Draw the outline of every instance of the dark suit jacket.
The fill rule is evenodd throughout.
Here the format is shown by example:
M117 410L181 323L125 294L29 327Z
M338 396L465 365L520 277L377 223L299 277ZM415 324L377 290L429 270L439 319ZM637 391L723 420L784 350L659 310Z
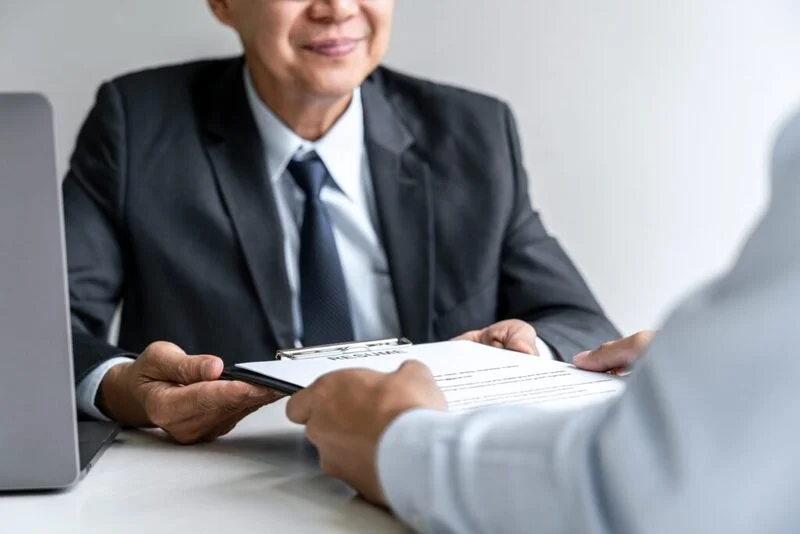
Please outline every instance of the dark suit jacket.
M245 96L241 58L202 61L133 73L103 84L80 134L63 187L76 379L107 358L124 353L137 354L155 340L170 340L191 353L216 354L228 363L270 359L278 348L293 346L290 290L285 269L283 239L273 191L263 167L262 145ZM571 262L531 208L516 128L509 108L499 100L378 68L362 86L365 139L380 220L379 231L388 259L403 334L415 342L442 340L508 317L528 320L562 359L618 336ZM118 348L105 342L116 305L124 301Z

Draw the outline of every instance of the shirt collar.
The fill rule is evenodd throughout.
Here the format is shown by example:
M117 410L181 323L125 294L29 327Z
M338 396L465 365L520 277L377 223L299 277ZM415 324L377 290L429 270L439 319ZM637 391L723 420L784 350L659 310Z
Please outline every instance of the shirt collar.
M273 183L278 183L291 160L296 154L303 155L314 150L323 162L337 186L351 199L360 198L361 170L363 151L363 109L360 88L355 89L349 106L333 126L322 138L315 142L304 140L283 123L263 102L257 94L249 72L245 65L244 76L246 93L265 151L268 176Z

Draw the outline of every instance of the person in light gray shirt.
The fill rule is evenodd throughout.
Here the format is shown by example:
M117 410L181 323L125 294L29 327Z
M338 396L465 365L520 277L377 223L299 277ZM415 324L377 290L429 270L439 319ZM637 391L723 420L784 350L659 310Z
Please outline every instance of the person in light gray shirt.
M768 210L746 243L732 269L682 303L651 342L629 376L625 393L619 398L571 414L546 412L534 407L499 407L461 416L445 412L445 401L425 366L410 361L394 374L348 371L327 375L309 388L293 396L286 408L291 420L306 425L307 436L319 448L322 470L351 484L369 500L386 505L417 530L429 532L664 533L786 533L800 530L800 457L798 453L800 401L798 347L800 340L800 121L799 114L785 126L774 147L772 158L773 194ZM575 365L600 370L629 364L650 337L645 333L576 357Z

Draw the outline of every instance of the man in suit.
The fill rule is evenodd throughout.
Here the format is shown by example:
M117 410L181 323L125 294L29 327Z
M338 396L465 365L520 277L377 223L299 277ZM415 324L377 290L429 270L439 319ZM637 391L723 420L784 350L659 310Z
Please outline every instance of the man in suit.
M354 371L331 374L291 398L286 410L291 420L307 424L307 435L318 446L324 470L351 483L370 500L387 505L417 530L430 532L663 533L689 532L780 533L797 531L800 519L795 490L800 484L800 457L797 453L798 427L794 422L800 410L797 318L800 314L800 235L797 215L800 208L800 118L799 114L787 125L775 146L772 162L773 192L770 207L729 272L686 300L674 313L651 343L647 332L575 357L575 365L597 371L628 366L649 345L646 356L636 364L622 397L577 413L549 412L530 407L502 407L465 416L445 413L445 401L425 366L413 361L393 374Z
M240 382L217 381L224 363L270 359L278 348L351 340L403 336L420 343L458 336L563 359L618 336L573 265L531 208L516 128L509 107L493 98L412 78L379 66L388 44L393 0L208 0L215 17L239 33L245 57L202 61L132 73L103 84L81 131L64 186L71 305L79 402L82 412L135 426L158 425L180 442L211 439L230 430L243 416L278 397ZM118 348L105 341L118 302L123 302Z

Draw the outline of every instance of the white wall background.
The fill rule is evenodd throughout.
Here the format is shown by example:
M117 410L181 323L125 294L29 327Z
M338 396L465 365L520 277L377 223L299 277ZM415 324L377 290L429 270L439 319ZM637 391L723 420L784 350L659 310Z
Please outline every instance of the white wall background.
M444 0L397 0L396 30L387 63L412 73L489 92L508 100L517 114L536 206L587 277L607 311L625 331L655 326L676 299L727 264L746 230L765 201L768 144L780 119L800 98L800 17L792 0ZM0 90L40 90L49 96L55 107L59 170L63 172L78 127L100 82L118 73L155 64L239 51L235 37L213 21L202 0L139 0L135 2L100 0L0 0Z

